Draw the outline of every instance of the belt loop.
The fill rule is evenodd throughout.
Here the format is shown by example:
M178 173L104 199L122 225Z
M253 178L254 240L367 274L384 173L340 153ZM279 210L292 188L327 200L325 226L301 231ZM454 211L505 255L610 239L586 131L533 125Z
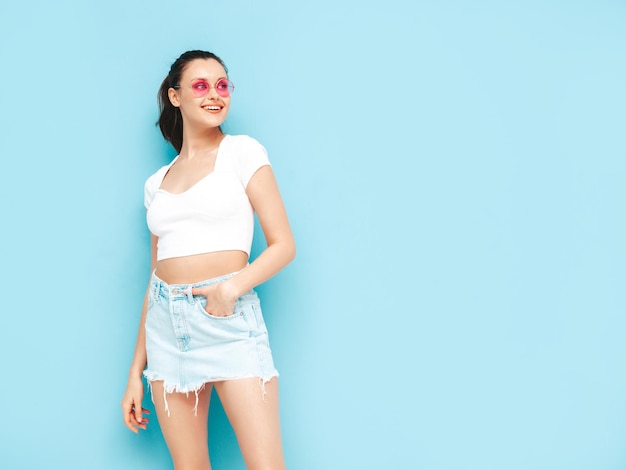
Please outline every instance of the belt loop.
M193 303L192 285L188 285L186 290L187 292L188 301L189 303Z

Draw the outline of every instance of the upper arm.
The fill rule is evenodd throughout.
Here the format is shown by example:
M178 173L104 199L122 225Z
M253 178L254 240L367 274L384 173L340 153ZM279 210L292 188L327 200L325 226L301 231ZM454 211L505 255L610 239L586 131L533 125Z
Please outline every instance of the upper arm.
M271 165L266 165L259 168L250 179L246 188L246 192L256 213L260 223L268 245L279 242L294 245L293 237L284 205Z

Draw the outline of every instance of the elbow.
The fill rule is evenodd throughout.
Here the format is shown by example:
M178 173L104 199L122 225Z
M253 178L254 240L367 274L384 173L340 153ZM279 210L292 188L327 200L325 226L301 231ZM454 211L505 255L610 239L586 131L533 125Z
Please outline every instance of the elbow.
M286 264L288 264L294 260L296 255L296 247L295 242L292 237L292 239L284 245L284 251L286 260Z
M268 249L273 252L276 260L283 266L285 266L291 262L295 257L296 253L296 249L295 242L293 237L287 237L281 240L274 240L268 243Z
M289 262L293 261L295 259L296 253L296 248L295 241L292 241L289 253Z

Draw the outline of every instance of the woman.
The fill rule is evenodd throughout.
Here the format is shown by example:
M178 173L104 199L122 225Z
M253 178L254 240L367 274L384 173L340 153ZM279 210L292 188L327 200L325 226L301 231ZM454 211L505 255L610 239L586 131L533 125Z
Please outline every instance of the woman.
M207 423L210 395L214 386L236 435L248 469L284 469L279 423L278 381L257 296L253 289L285 267L295 256L295 245L280 193L264 148L255 140L247 136L224 135L220 127L228 115L233 88L222 60L208 51L187 51L175 61L160 88L159 101L161 112L159 123L163 136L180 152L172 163L160 169L147 180L145 187L148 226L152 234L152 275L144 302L137 342L125 394L121 403L125 424L134 432L145 428L148 421L144 416L142 373L149 381L158 418L176 469L210 469ZM254 212L256 212L268 246L252 263L248 264L252 237Z

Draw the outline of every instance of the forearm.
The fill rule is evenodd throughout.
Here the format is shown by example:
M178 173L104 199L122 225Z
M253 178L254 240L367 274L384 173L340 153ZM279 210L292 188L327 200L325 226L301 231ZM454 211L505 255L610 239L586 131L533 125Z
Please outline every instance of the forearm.
M129 372L129 376L135 377L139 376L140 378L147 364L146 347L145 322L147 310L148 297L149 293L146 292L142 309L142 312L139 325L137 339L134 353Z
M227 287L235 297L240 297L244 293L271 278L281 270L293 260L295 256L295 244L293 238L289 237L288 239L270 244L256 259L236 275L226 281Z
M257 215L267 243L267 248L251 263L236 275L224 282L224 288L231 300L240 296L252 288L264 282L273 276L286 266L295 256L295 243L286 212L274 175L270 166L264 166L259 169L250 180L246 189L247 194Z

